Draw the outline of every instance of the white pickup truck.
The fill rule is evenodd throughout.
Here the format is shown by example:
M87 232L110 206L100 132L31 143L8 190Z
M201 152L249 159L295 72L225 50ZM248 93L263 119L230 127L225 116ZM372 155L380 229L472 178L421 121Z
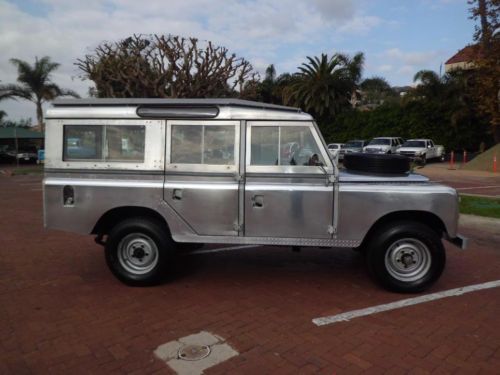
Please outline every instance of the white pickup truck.
M410 139L405 142L396 152L397 153L411 158L421 162L423 164L425 164L427 160L433 159L437 159L444 160L445 154L444 146L440 145L435 145L431 139Z

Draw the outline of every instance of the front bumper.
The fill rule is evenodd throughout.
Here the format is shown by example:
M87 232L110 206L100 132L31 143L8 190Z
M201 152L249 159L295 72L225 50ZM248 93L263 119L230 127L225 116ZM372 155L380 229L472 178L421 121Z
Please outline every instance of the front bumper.
M446 237L446 240L456 246L462 250L466 250L468 245L468 238L465 237L457 233L457 236L453 238L449 237Z

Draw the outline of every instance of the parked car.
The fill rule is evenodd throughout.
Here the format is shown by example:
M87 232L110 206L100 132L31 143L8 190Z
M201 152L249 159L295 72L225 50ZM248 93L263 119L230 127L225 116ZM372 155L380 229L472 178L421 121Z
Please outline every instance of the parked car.
M10 163L13 161L15 161L15 155L13 155L8 151L10 151L8 146L6 145L1 145L0 148L0 163Z
M344 144L340 143L331 143L327 146L329 152L333 158L339 157L339 160L342 160L343 158L344 153L342 152L343 150Z
M440 145L435 145L431 139L410 139L405 142L397 151L398 154L404 155L416 160L424 164L425 164L427 160L435 159L444 160L445 154L444 146Z
M404 143L403 139L399 137L379 137L372 139L366 147L362 150L367 153L393 154L396 153L397 149Z
M410 172L409 159L403 156L354 153L345 155L345 170L340 171L330 158L328 149L312 116L294 108L234 99L135 99L76 99L56 100L46 114L45 170L43 184L45 228L95 235L95 241L104 246L105 259L112 273L123 282L132 285L149 285L160 282L171 271L176 252L186 244L245 244L304 247L355 248L365 253L369 272L385 287L393 291L416 292L426 289L438 279L445 266L444 238L464 249L466 241L457 233L458 197L455 189L433 182L423 176ZM91 153L73 152L66 147L86 147ZM67 138L80 138L79 145Z
M38 159L38 155L37 151L35 147L22 147L17 150L11 149L7 149L5 153L10 160L14 162L19 161L19 163L28 163L32 162L35 163Z
M343 151L344 154L353 153L359 153L363 152L363 148L368 145L368 141L364 140L350 140L344 144Z

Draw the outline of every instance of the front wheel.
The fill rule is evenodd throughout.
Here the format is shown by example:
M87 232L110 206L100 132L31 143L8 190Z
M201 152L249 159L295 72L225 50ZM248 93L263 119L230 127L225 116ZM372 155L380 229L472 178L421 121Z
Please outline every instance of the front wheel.
M388 224L378 232L372 239L367 252L367 262L369 273L383 286L390 291L413 293L423 291L431 286L442 274L446 260L445 251L439 235L433 230L427 226L417 222L403 222Z
M168 233L167 228L158 221L146 218L131 218L118 223L111 231L106 242L105 251L105 255L108 266L114 275L125 284L137 286L152 285L158 283L162 279L169 264L174 250L174 243Z

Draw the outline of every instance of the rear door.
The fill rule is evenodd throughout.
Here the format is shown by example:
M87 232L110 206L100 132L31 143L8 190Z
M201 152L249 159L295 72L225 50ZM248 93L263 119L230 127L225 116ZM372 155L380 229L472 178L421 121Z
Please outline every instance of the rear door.
M197 235L226 236L238 236L239 151L240 125L239 121L181 120L167 120L164 195L164 199L192 229Z
M325 146L312 123L306 122L274 122L255 121L247 122L246 145L246 176L244 206L245 237L297 238L328 238L332 237L333 219L333 185L328 178L333 174L333 167ZM298 145L292 153L287 145L291 143ZM317 162L323 163L323 167L318 167Z

